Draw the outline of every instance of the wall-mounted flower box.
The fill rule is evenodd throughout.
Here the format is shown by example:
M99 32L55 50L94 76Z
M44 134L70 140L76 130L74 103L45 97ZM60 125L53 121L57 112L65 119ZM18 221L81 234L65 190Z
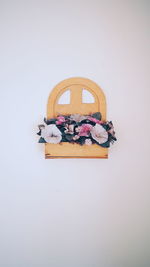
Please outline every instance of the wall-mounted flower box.
M47 110L47 118L44 119L45 123L39 126L40 143L45 143L45 159L56 158L108 158L108 146L116 140L112 122L106 121L106 103L105 96L101 88L91 80L83 78L70 78L59 83L52 91L48 99ZM58 100L68 91L70 99L67 103L63 104ZM83 99L83 94L86 92L93 97L92 101L87 101L87 104Z

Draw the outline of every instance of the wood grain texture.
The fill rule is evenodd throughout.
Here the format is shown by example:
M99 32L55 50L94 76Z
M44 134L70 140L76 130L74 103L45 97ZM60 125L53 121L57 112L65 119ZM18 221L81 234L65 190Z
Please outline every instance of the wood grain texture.
M108 158L107 148L103 148L95 144L94 144L90 146L87 145L73 144L65 142L63 142L59 144L52 144L46 143L45 146L45 158L61 157L64 158L62 157L70 158L68 157L81 158Z
M87 115L91 113L97 112L101 112L102 116L102 120L106 121L106 103L105 96L101 88L94 82L88 79L77 77L75 78L70 78L63 81L56 85L52 91L48 99L47 108L47 119L55 117L59 115L69 115L78 113L83 115ZM108 148L103 148L95 144L91 145L91 146L67 143L63 142L59 144L53 144L45 143L45 158L104 158L108 158ZM82 103L82 92L84 88L91 93L95 99L95 103ZM69 89L70 91L70 104L58 104L58 101L62 94Z

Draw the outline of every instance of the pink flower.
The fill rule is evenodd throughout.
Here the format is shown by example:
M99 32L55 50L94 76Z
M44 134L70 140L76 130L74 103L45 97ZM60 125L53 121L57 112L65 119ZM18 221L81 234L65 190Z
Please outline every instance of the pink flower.
M101 124L103 122L95 118L90 116L89 118L88 116L88 120L89 120L96 123Z
M91 128L92 130L93 126L89 124L82 124L82 125L76 128L76 132L77 131L79 136L84 136L88 137L90 134Z
M61 116L58 116L57 119L56 124L59 125L63 124L65 121L65 117Z

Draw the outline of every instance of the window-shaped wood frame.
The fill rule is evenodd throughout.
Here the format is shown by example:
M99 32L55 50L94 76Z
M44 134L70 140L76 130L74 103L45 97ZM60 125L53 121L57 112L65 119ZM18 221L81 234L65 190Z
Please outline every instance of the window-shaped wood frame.
M55 117L59 115L65 115L76 114L87 115L91 113L100 112L102 116L102 120L106 121L106 103L105 96L101 88L94 82L88 79L75 77L77 78L71 78L63 81L56 85L52 91L48 99L47 110L47 119ZM90 146L84 145L82 146L78 144L72 144L63 142L59 144L53 144L45 143L45 159L54 158L108 158L108 148L104 148L94 144ZM83 90L86 90L91 93L94 98L94 103L83 103L82 96ZM68 90L70 90L70 104L59 104L59 98Z

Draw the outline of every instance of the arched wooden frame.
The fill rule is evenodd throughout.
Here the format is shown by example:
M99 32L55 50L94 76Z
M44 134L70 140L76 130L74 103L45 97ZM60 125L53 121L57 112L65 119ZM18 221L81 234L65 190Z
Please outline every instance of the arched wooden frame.
M106 120L106 103L105 96L102 90L97 84L92 81L88 79L82 78L70 78L59 83L52 91L49 97L47 107L47 118L51 118L56 116L60 114L64 115L80 113L78 114L88 114L96 112L101 112L103 121L104 120ZM82 100L82 93L83 89L85 89L90 92L93 96L96 102L92 103L83 103ZM69 89L71 98L70 100L70 104L58 104L58 101L62 94Z
M75 77L77 78L70 78L63 81L56 85L52 91L48 99L47 110L47 120L61 114L62 115L78 114L87 115L91 113L97 112L101 112L102 116L102 120L106 120L106 103L105 96L101 88L94 82L88 79ZM84 145L82 146L78 144L72 144L63 142L59 144L53 144L45 143L45 158L108 158L108 148L103 148L95 144L90 146ZM83 89L88 90L93 96L96 102L92 103L82 103L82 95ZM70 91L70 104L58 104L58 101L62 94L69 89Z

